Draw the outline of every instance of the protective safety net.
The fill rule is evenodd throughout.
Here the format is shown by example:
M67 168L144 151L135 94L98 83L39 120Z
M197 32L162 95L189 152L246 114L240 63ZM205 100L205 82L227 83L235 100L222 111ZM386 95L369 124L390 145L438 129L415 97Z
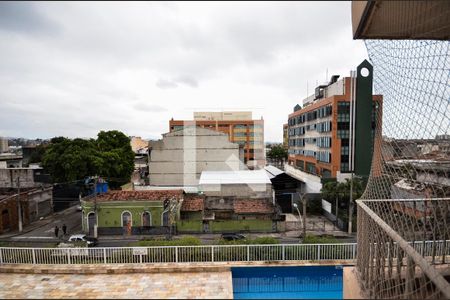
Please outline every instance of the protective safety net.
M370 60L374 67L374 93L383 95L382 117L376 120L382 131L378 132L375 141L371 175L363 199L416 198L426 197L431 198L450 196L450 72L450 41L384 40L365 40Z
M357 271L365 297L389 299L406 298L450 298L450 286L447 280L450 273L450 161L450 42L425 40L365 40L370 60L374 68L374 93L383 95L382 115L376 119L377 127L383 129L376 132L371 173L362 200L358 201L358 250Z

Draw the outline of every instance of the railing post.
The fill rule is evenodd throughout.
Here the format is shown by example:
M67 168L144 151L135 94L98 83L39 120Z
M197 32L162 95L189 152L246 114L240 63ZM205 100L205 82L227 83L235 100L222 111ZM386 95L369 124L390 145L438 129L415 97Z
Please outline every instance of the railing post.
M3 264L3 248L0 248L0 264Z
M103 258L104 264L107 264L106 253L106 248L103 248Z
M34 264L36 264L36 261L35 250L33 247L32 252L33 265Z
M178 262L178 246L175 246L175 262Z
M321 246L322 245L318 244L317 251L317 260L320 260L320 254Z
M250 247L251 246L247 245L247 261L250 261Z
M68 247L67 252L68 264L71 264L70 254L70 250Z
M282 261L286 260L285 259L285 246L283 243L282 248Z
M353 244L352 247L353 247L352 252L352 258L353 260L356 259L356 248L357 244Z
M213 263L214 261L214 246L211 246L211 259Z

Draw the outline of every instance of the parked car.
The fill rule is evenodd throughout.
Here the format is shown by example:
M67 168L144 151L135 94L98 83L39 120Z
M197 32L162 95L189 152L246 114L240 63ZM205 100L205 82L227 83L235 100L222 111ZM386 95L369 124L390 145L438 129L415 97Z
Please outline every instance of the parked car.
M221 238L227 241L242 240L246 238L244 235L235 233L223 233L221 236Z
M77 234L69 237L68 242L72 243L79 242L85 242L89 248L97 245L98 243L98 239L96 238L87 236L83 234Z

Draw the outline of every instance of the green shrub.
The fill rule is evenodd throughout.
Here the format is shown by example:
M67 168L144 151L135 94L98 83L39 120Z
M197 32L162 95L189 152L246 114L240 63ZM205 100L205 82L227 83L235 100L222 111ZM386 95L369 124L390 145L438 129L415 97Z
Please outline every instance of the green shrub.
M253 239L249 238L238 240L229 241L222 239L218 239L215 244L222 245L239 245L260 244L279 244L279 242L276 238L270 237L258 237Z
M306 235L306 236L303 240L303 244L324 244L335 243L339 243L339 240L338 240L332 236L322 236Z
M187 236L180 239L169 240L159 239L149 239L143 240L129 244L131 246L149 247L154 246L192 246L201 245L201 241L197 238L192 236Z
M279 244L279 243L278 239L271 237L257 237L256 239L250 240L251 244Z

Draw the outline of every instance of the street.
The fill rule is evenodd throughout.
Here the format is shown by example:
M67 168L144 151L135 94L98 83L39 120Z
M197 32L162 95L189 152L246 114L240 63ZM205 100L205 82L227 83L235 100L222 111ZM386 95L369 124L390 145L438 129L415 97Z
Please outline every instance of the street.
M76 205L65 210L46 217L43 220L39 220L25 227L23 233L15 232L0 235L0 241L2 245L13 246L43 247L54 246L60 242L66 241L71 235L81 233L81 211L77 211ZM166 236L136 236L100 236L97 247L121 247L128 246L132 243L143 239L156 238L164 239ZM248 238L253 239L259 237L273 237L283 244L297 244L302 240L299 238L301 231L289 231L281 233L242 233ZM201 234L186 234L174 235L171 239L178 239L184 236L194 236L200 239L203 244L215 244L220 239L221 233L205 233ZM59 226L59 238L55 238L54 230L55 226ZM64 237L61 228L64 223L67 227L67 233ZM341 242L354 242L355 238L343 238ZM322 234L327 232L321 232Z
M76 210L76 205L65 210L55 213L24 227L22 234L17 231L13 232L9 232L0 236L0 241L4 244L13 246L17 245L20 246L25 245L35 247L43 247L47 245L53 245L56 243L61 242L68 238L72 234L81 233L81 212ZM61 228L64 223L67 227L67 234L64 236ZM59 238L56 238L54 229L57 225L59 228Z

